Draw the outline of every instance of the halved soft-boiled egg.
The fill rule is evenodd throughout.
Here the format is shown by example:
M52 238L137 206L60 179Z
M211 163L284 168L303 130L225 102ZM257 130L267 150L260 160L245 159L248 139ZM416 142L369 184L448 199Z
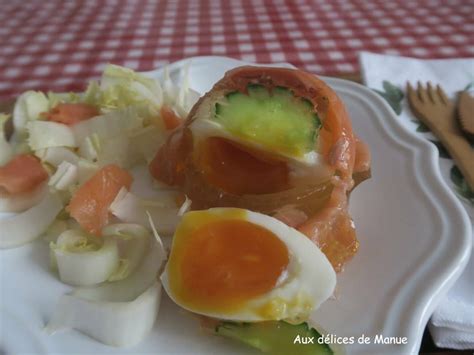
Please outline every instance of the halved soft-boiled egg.
M325 161L324 157L319 152L319 133L321 126L321 120L310 101L300 97L296 97L290 89L279 87L268 88L259 84L248 84L243 92L236 90L230 92L224 91L216 93L202 102L188 127L193 137L194 164L208 182L229 193L238 194L265 194L288 190L301 182L314 184L328 179L334 172ZM251 179L252 175L261 178Z
M287 320L292 321L306 320L311 312L332 295L336 282L336 274L326 256L303 234L272 217L243 209L229 208L214 208L207 210L189 212L184 215L174 235L170 257L165 270L161 277L165 289L170 297L180 306L192 312L215 318L240 321Z

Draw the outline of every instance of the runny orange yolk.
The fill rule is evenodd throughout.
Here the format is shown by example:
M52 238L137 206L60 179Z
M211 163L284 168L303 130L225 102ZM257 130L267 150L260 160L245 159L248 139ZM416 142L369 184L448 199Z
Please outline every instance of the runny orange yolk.
M217 137L211 137L202 142L199 154L199 165L209 183L219 187L227 192L239 195L246 194L262 194L278 192L289 188L289 177L287 164L268 155L248 148L226 139Z
M170 258L168 271L170 287L178 303L193 310L198 311L216 312L220 311L229 312L238 311L247 301L273 290L282 272L287 268L289 261L289 255L286 245L272 232L260 226L242 219L231 219L227 216L212 216L204 211L189 213L182 222L176 233Z

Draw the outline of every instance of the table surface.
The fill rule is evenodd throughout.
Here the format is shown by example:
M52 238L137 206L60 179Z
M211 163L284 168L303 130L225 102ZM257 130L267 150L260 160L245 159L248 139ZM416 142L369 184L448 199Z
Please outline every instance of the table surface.
M340 0L276 0L192 1L116 0L98 1L24 0L20 1L0 0L0 99L13 97L28 89L62 91L83 89L87 81L98 77L105 64L111 62L139 70L149 70L186 57L201 55L223 55L254 62L288 62L314 73L328 75L359 72L358 52L362 50L423 58L474 57L474 0L418 0L414 1L394 0L390 1Z
M474 0L432 0L402 1L327 0L233 1L143 1L139 0L79 1L22 1L0 0L0 101L11 99L27 89L62 91L82 91L89 80L98 78L106 63L113 63L144 71L190 56L207 55L228 56L252 62L288 62L315 74L340 76L360 81L358 54L360 50L422 58L474 57ZM434 346L428 333L424 334L421 352L426 353L442 351Z

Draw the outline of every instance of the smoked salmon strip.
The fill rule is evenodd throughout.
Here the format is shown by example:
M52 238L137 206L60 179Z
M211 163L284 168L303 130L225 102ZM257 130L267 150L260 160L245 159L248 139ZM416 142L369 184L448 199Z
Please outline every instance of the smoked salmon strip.
M30 154L22 154L16 156L5 165L0 168L0 188L2 188L8 193L13 195L26 192L31 191L48 178L48 174L38 158Z
M60 123L71 126L80 122L87 120L96 116L100 115L98 108L92 105L84 103L60 103L53 108L48 112L42 114L43 117L50 121Z
M74 194L69 204L66 209L70 214L80 225L84 230L92 234L99 236L103 227L107 225L110 217L109 208L111 204L122 187L129 189L133 180L132 176L125 170L116 165L112 164L104 167L100 170L80 187Z

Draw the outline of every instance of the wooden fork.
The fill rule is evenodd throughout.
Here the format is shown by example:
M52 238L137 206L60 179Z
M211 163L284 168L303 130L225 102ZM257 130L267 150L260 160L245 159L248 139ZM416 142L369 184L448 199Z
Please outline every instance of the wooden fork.
M435 88L429 81L425 88L419 81L416 91L408 81L407 86L407 94L409 103L412 110L417 118L430 128L434 135L438 137L443 145L448 151L454 160L464 176L465 180L471 189L474 190L474 150L462 133L455 118L455 105L448 99L446 94L438 84Z

